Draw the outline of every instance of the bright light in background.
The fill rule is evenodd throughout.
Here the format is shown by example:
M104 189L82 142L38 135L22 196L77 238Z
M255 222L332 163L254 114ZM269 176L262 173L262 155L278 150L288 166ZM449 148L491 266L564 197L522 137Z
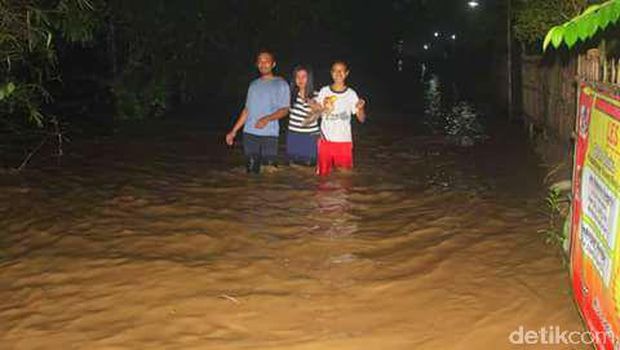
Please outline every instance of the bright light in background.
M475 0L472 0L468 2L468 6L471 8L475 8L479 6L479 2Z
M455 40L456 38L456 34L452 34L451 37L452 40Z
M437 37L439 37L439 32L434 32L434 36Z
M423 48L425 49L423 50L428 50L429 49L429 45L428 44L424 44Z

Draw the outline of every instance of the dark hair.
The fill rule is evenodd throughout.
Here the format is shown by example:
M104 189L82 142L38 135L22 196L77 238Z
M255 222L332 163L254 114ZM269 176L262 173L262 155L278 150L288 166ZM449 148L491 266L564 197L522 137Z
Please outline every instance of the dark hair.
M297 65L293 70L290 82L291 100L291 105L294 103L299 93L299 89L296 84L296 76L299 71L307 71L308 79L306 87L306 98L311 97L314 92L314 81L312 69L306 65Z
M337 59L332 62L332 64L330 68L337 64L341 64L345 67L347 71L350 70L349 65L346 61L341 59Z
M274 62L276 61L276 56L273 51L264 48L257 51L255 58L257 60L260 55L263 54L267 54L271 56Z

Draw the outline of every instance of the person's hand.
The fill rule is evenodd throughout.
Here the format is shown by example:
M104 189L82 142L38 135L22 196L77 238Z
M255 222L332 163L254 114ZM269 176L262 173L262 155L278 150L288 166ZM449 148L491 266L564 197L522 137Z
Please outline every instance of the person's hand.
M334 109L334 101L331 99L326 98L324 102L324 110L329 113L331 113Z
M255 127L258 129L262 129L266 127L269 122L268 118L266 117L262 117L264 118L261 118L256 122Z
M356 109L359 110L364 108L366 103L367 102L363 99L359 99L357 103L356 104Z
M317 113L312 113L302 121L302 126L307 126L317 121L319 117L319 114Z
M226 136L226 143L228 146L232 146L234 142L235 136L236 138L236 132L234 131L230 131Z
M316 101L312 99L309 99L308 102L307 102L310 108L312 113L319 113L321 112L323 108L321 104L320 104Z

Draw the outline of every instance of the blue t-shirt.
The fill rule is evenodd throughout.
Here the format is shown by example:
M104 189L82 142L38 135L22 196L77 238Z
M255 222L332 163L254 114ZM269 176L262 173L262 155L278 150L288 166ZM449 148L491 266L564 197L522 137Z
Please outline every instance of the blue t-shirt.
M275 77L271 79L263 79L259 78L251 82L248 90L245 107L248 109L248 117L244 127L244 132L250 134L261 136L279 136L279 121L270 121L265 128L261 129L255 128L256 122L261 118L273 113L279 109L284 108L288 108L290 104L290 94L289 87L285 80L279 77Z

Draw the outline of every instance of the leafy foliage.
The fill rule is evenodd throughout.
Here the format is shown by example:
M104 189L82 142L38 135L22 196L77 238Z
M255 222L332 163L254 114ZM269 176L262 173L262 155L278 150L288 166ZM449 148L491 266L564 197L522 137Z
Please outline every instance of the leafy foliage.
M335 1L323 0L306 2L270 0L252 1L239 0L225 1L186 0L182 5L166 0L24 0L0 0L0 62L3 77L0 81L0 109L6 121L28 120L31 125L44 127L46 120L44 108L52 102L49 83L60 81L59 59L70 43L90 44L104 60L82 72L101 89L105 101L112 93L115 107L115 118L126 119L162 115L175 101L182 103L200 100L207 96L238 96L253 73L252 57L258 48L267 46L294 62L306 62L307 52L340 55L347 35L354 31L353 22L342 20L359 6L352 0ZM289 63L279 59L278 66L288 73ZM335 57L321 57L320 61L327 62Z
M584 41L593 36L598 32L605 29L611 24L616 23L620 17L620 0L611 0L601 4L596 4L589 7L581 14L560 25L555 26L549 30L544 40L543 47L544 51L551 45L556 48L560 47L564 43L570 48L574 46L578 41Z
M569 207L567 206L568 202L565 198L561 190L557 188L550 188L547 197L545 198L545 202L547 209L548 224L547 227L539 231L544 237L546 243L562 246L567 238L567 231L564 224L564 220L568 214Z
M92 39L94 31L98 24L92 0L61 0L54 7L47 6L49 2L36 0L18 1L0 0L0 69L2 76L0 83L0 116L6 124L8 118L16 116L26 116L28 121L42 127L46 121L46 117L41 111L41 106L52 99L45 86L50 81L56 79L56 39L61 37L70 42L86 42Z
M58 154L62 153L62 137L58 118L44 108L53 100L48 90L50 83L59 80L57 68L57 49L60 44L85 43L91 41L100 22L95 9L101 4L93 0L61 0L52 2L41 0L0 0L0 130L4 148L6 143L35 142L35 137L39 145L34 149L38 150L53 133L58 143ZM23 168L32 155L31 151L18 169Z
M581 12L588 5L588 0L519 0L515 2L514 21L514 34L516 39L525 43L531 44L543 39L549 28L555 25L559 24Z
M344 13L340 8L342 3L351 4L347 1L336 4L326 0L306 2L268 0L256 1L185 1L181 7L177 3L161 0L109 0L107 9L110 26L114 26L113 39L107 44L115 46L114 63L116 73L110 84L122 118L141 118L149 115L153 105L157 106L156 110L169 107L173 102L189 103L200 99L209 94L231 96L239 94L241 86L245 87L253 72L252 64L254 53L260 48L265 47L275 50L280 56L303 62L302 56L307 52L322 29L326 32L332 29L334 16L319 16L319 13ZM335 33L325 36L335 43L340 38L337 33L342 33L342 26ZM278 59L278 66L288 68L288 61ZM321 42L322 49L316 51L329 52L323 48L331 43Z

